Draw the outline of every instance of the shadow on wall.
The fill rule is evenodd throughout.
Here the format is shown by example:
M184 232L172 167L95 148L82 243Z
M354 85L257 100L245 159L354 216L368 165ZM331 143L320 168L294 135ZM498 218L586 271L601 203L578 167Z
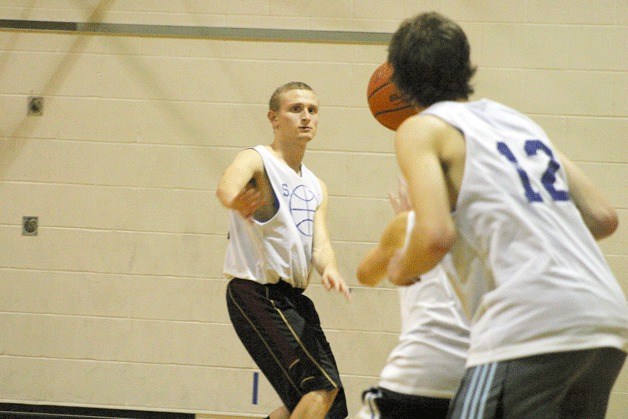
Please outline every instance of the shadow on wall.
M23 139L28 137L33 127L39 121L35 118L29 118L25 112L24 117L15 127L10 133L11 127L5 132L0 131L0 137L4 140L0 142L0 179L3 179L7 170L20 152ZM36 94L45 97L50 96L54 96L70 71L75 65L78 55L84 48L86 42L87 36L82 34L78 34L67 52L40 92ZM101 0L94 8L87 20L89 22L93 22L100 21L113 2L113 0ZM17 32L13 35L7 46L7 51L11 51L21 33ZM0 59L0 77L2 77L7 64L8 57L10 53L6 53L4 59ZM27 19L29 6L20 18ZM33 0L30 3L31 8L37 1Z

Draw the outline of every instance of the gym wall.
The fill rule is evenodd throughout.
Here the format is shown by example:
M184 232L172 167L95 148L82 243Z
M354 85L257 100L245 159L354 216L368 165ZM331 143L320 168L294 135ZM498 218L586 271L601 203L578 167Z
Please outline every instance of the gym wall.
M393 133L378 124L367 109L366 86L372 71L386 59L386 40L404 18L434 9L458 21L470 37L473 61L478 65L474 98L490 97L525 112L545 127L552 141L599 185L620 213L620 230L600 244L626 294L628 290L628 198L626 194L628 111L627 3L622 0L579 1L519 0L510 1L290 0L136 1L4 0L0 10L0 403L12 403L231 415L264 416L281 403L262 375L254 389L256 368L236 336L227 316L221 271L227 232L226 213L214 195L220 174L243 147L271 143L272 130L266 116L268 99L275 88L288 81L302 80L314 87L321 101L319 132L304 160L329 188L329 228L342 273L352 288L352 302L324 291L315 275L307 292L316 304L343 377L351 415L357 413L361 391L374 384L397 338L400 325L397 291L386 282L374 289L361 287L353 275L360 257L376 242L391 213L386 193L396 190L398 172L392 146ZM625 367L613 391L608 418L620 418L628 409L628 373ZM24 217L38 217L36 235L24 221ZM40 108L28 106L33 97L44 99Z

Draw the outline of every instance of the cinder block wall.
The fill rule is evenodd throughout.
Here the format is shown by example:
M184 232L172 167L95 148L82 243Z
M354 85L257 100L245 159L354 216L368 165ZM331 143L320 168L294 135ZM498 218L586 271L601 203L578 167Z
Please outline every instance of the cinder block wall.
M364 92L372 71L386 58L385 44L212 39L163 36L108 35L55 32L0 30L0 345L0 402L85 406L264 416L280 402L262 377L257 404L252 403L253 374L257 370L233 332L226 313L221 269L226 241L226 215L213 195L219 176L234 155L244 147L271 142L272 131L265 117L268 98L276 86L291 80L304 80L316 89L322 104L319 133L304 161L327 183L330 194L329 226L343 274L354 290L351 303L324 291L316 278L307 293L314 299L338 361L347 392L351 415L358 411L360 391L375 383L399 330L397 294L387 283L375 289L360 288L353 275L363 252L375 242L391 212L385 194L396 187L397 170L392 147L392 133L377 124L368 111ZM628 199L625 193L628 120L627 2L620 0L603 0L594 2L525 0L499 2L367 0L282 1L91 1L51 0L44 2L11 0L0 3L0 19L371 32L394 32L401 20L422 11L437 10L459 21L471 39L473 59L478 65L475 98L490 97L524 111L542 124L558 147L580 165L606 193L620 213L621 229L600 245L624 289L628 290L626 227ZM628 373L625 369L613 391L609 417L620 418L628 411ZM22 236L22 216L39 216L38 236ZM44 97L43 116L27 116L27 96Z

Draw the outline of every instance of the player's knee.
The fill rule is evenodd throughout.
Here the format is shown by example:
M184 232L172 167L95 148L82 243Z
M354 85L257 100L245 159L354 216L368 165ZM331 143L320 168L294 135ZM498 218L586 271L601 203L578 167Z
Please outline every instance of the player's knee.
M329 391L328 393L332 403L335 399L339 391L339 388L335 388L335 389Z
M340 389L336 388L331 390L319 390L310 392L307 396L313 402L319 404L330 406L332 405Z
M323 399L323 403L327 405L327 406L331 406L333 403L340 389L336 388L335 389L323 391L322 393Z

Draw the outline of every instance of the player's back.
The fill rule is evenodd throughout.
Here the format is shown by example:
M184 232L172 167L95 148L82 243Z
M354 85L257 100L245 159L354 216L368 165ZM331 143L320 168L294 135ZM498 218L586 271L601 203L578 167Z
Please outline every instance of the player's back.
M458 236L451 253L461 280L456 285L463 297L465 308L475 317L468 366L542 353L606 346L622 347L626 345L628 313L624 296L594 239L586 227L578 210L569 195L566 176L550 141L538 125L520 113L489 99L469 103L443 102L434 105L423 112L438 117L460 130L466 143L465 169L454 212Z

